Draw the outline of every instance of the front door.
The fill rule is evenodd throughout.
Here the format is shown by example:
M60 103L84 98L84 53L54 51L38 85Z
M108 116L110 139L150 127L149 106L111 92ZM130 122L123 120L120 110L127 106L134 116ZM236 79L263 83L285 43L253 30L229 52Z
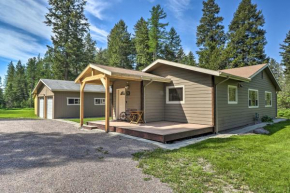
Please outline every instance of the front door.
M116 104L116 118L119 119L120 119L120 113L125 112L125 99L126 93L125 95L125 90L124 88L122 89L117 89L116 92L117 97Z

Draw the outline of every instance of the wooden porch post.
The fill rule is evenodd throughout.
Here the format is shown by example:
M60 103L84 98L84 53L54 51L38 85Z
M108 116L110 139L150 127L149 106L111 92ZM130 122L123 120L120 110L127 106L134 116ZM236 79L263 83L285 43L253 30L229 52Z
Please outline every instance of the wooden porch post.
M80 126L84 125L83 124L84 112L84 92L85 84L87 83L83 82L81 83L80 92Z
M105 106L105 131L108 132L109 132L109 127L110 127L109 123L110 117L110 79L111 78L107 77L105 79L105 91L106 89L105 94L105 98L106 96L105 101L106 105Z

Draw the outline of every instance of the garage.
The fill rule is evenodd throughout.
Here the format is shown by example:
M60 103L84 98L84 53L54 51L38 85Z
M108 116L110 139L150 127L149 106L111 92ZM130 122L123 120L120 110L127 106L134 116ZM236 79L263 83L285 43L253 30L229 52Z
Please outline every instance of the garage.
M40 118L44 118L44 99L43 98L39 98L39 116Z
M47 106L46 111L47 109L47 113L46 116L47 114L47 119L52 119L53 117L53 97L49 97L48 99L47 97Z

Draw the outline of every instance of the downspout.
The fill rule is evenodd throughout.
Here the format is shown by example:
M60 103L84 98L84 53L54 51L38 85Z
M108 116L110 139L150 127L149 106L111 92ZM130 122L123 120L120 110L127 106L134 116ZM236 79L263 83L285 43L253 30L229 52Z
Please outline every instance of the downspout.
M216 107L215 111L216 119L215 128L214 126L215 130L214 133L217 134L218 134L219 129L218 126L218 104L217 100L218 92L217 93L218 89L217 90L218 85L219 85L229 80L231 78L227 77L228 78L216 84L215 85L215 101Z
M144 122L146 123L147 122L146 119L145 115L146 105L146 101L145 103L146 99L145 101L145 95L146 87L150 85L153 81L151 78L150 82L145 85L144 85L143 89L144 87L144 94L143 92L144 96L144 108L143 106L144 110L143 108L143 114Z

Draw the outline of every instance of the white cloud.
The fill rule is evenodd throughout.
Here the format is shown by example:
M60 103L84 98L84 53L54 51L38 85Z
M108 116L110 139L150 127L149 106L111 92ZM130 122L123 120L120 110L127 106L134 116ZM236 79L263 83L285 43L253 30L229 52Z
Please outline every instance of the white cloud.
M43 23L45 20L45 13L47 12L47 8L42 4L36 1L31 0L27 1L17 0L2 0L4 1L0 1L1 12L0 17L0 21L21 29L30 33L46 39L50 39L51 31L50 27L46 26L47 25Z
M95 26L91 24L90 26L90 30L92 37L92 38L96 40L104 43L107 42L108 31L107 33L105 30L98 28Z
M107 1L99 0L88 0L86 4L85 10L89 13L96 17L97 18L101 20L105 19L104 18L103 11L112 5Z
M182 19L183 16L185 11L189 9L190 0L168 0L168 3L166 4L168 8L172 13L173 11L174 16L178 19Z
M32 37L12 30L1 28L0 29L0 57L3 58L15 60L20 60L24 63L26 63L28 59L28 58L37 56L39 53L43 55L45 53L46 49L46 45L41 45L43 44L38 43L36 39Z

